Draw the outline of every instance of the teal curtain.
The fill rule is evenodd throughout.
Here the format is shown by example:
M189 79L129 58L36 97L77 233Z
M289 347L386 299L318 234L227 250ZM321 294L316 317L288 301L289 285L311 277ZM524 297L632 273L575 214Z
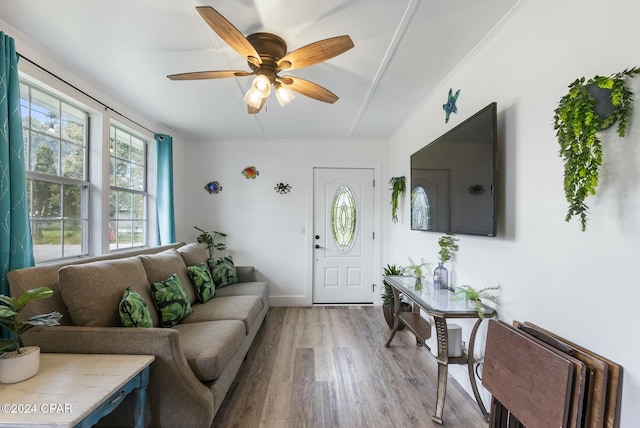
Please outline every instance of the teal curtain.
M0 31L0 270L0 294L9 295L7 272L11 270L35 265L29 222L25 178L25 170L20 102L18 68L14 40Z
M174 210L173 175L173 162L172 137L168 135L160 134L155 135L157 159L157 196L156 200L157 216L157 244L162 245L176 242Z

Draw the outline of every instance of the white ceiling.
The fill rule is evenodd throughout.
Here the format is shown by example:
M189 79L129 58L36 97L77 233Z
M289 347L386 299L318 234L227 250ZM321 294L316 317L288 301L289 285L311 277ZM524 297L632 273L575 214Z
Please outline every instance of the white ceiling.
M1 0L0 19L59 62L74 70L132 110L191 141L212 141L231 138L252 139L317 138L330 139L388 137L498 23L518 0L232 0ZM248 69L246 61L224 43L196 12L195 6L214 7L245 35L261 31L277 34L286 40L290 51L320 39L347 34L354 40L355 48L326 62L288 73L320 84L341 97L335 104L327 104L299 95L287 107L280 107L273 94L260 114L248 115L242 98L253 77L191 81L170 81L167 74L207 70ZM446 102L448 87L438 95ZM75 76L60 76L73 83Z

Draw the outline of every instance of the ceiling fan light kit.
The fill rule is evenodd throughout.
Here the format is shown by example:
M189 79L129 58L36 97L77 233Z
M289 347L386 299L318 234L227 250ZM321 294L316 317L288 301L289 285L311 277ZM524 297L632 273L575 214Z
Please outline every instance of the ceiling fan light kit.
M283 107L290 103L295 97L295 95L293 91L279 82L276 82L275 87L276 97L280 105Z
M266 97L261 97L258 92L251 87L246 93L243 99L246 104L250 107L252 107L255 109L261 109L262 104Z
M260 98L266 98L270 95L271 91L271 83L270 79L266 76L261 74L256 77L253 82L251 88Z
M284 106L291 102L295 96L294 91L316 100L333 104L339 97L318 84L292 76L279 76L280 71L298 69L326 61L345 52L355 46L348 35L333 37L312 43L288 53L286 42L277 35L261 32L245 36L213 8L205 6L195 8L211 28L231 47L246 59L251 72L240 70L223 70L180 73L167 76L170 80L187 80L212 79L256 75L249 90L245 93L244 98L249 114L259 113L271 92L272 85L275 90L279 105Z

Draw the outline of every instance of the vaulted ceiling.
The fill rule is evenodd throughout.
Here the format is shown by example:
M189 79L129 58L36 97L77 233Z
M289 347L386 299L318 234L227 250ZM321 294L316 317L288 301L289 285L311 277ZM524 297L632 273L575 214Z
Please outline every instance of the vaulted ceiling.
M443 93L433 93L446 101L447 90L439 85L447 76L513 8L518 0L322 0L134 0L1 0L0 5L0 24L6 23L5 32L16 31L31 46L46 53L54 61L74 71L73 76L61 76L70 82L87 80L132 110L189 140L317 138L330 139L387 137L437 88ZM213 31L196 11L196 6L212 6L245 35L257 32L274 33L286 40L290 51L321 39L348 34L354 42L354 48L328 61L287 73L320 84L340 97L335 104L323 103L298 94L288 106L281 107L272 94L260 114L249 115L242 97L252 83L253 77L187 81L171 81L166 76L170 74L204 70L249 69L245 60Z

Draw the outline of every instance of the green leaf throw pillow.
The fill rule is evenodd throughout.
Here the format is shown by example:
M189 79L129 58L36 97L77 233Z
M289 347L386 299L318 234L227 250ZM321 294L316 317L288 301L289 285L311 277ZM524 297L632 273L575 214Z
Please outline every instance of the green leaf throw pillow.
M120 319L124 327L140 327L149 328L153 326L150 312L142 296L138 292L128 287L124 292L118 308Z
M227 256L225 257L208 259L208 265L210 269L215 287L220 288L228 285L238 283L238 278L237 271L235 267L231 256Z
M215 286L208 269L205 263L199 263L201 264L187 267L188 272L196 294L197 299L201 302L204 303L214 297L215 291Z
M162 327L171 327L177 324L188 315L192 313L192 309L190 303L183 286L177 274L175 272L170 278L160 282L151 283L151 292L154 305L160 316Z

